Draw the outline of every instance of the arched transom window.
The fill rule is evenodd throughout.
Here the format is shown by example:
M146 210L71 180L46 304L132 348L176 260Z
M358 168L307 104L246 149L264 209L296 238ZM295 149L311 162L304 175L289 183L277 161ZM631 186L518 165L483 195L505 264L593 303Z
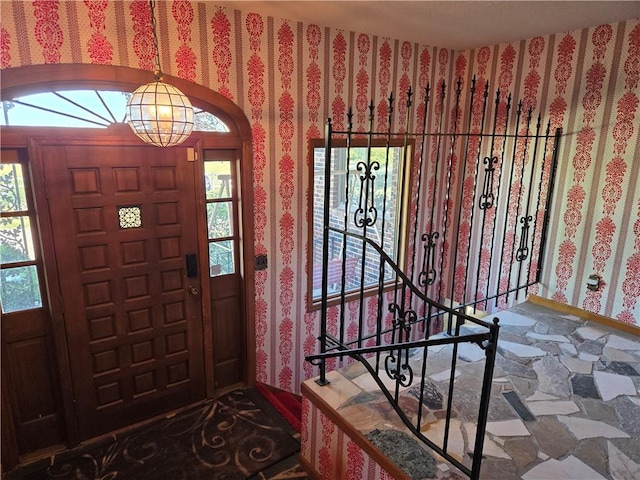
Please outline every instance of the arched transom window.
M24 95L2 103L2 115L0 121L0 125L7 126L37 126L41 127L56 126L90 128L105 128L112 124L125 122L127 100L131 96L130 92L102 90L64 90ZM213 132L230 132L229 127L214 115L201 109L194 107L194 131Z

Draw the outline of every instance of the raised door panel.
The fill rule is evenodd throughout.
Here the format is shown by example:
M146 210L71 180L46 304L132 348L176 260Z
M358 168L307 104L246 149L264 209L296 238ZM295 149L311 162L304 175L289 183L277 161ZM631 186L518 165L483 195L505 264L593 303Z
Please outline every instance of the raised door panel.
M2 373L8 377L12 390L3 392L10 395L13 399L12 409L15 422L19 431L17 438L19 451L23 453L31 452L65 440L65 433L60 411L59 400L57 396L57 378L53 366L52 347L49 343L51 339L46 335L38 335L12 341L4 340L4 346L7 363L12 367Z
M241 300L238 275L228 275L224 276L211 278L213 348L215 385L217 389L223 389L244 381L244 360L245 356L244 345L244 333L242 318Z

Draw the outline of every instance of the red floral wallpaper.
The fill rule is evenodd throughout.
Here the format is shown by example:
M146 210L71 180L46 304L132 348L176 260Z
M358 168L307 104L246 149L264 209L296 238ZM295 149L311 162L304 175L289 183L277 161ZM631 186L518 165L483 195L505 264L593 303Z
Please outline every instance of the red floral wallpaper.
M248 11L232 11L212 3L177 0L156 3L162 66L167 73L203 84L235 102L245 113L253 128L256 252L270 256L270 269L256 273L257 380L297 392L301 381L316 373L303 359L305 353L315 352L318 316L306 308L307 255L307 217L309 169L306 139L321 137L326 117L332 117L335 128L343 128L347 110L352 106L356 131L367 126L369 101L376 106L375 126L385 121L388 95L393 91L398 103L392 119L397 128L404 128L403 98L409 84L420 101L427 81L431 84L433 98L428 115L438 121L440 81L445 80L449 89L458 75L467 89L473 76L490 84L490 92L501 89L498 117L505 115L507 92L550 117L563 130L547 255L537 294L626 322L640 324L640 148L639 137L640 21L635 20L458 52L432 46L262 16ZM81 2L35 0L0 2L0 64L2 69L40 63L100 63L152 69L154 62L147 1L86 0ZM436 187L427 175L422 181L425 203L417 214L421 231L428 231L430 205L436 209L436 219L454 206L430 195ZM452 175L469 183L470 172L455 152L451 157ZM586 278L593 273L601 274L605 283L599 292L586 292ZM347 310L347 335L352 335L359 308L354 305ZM515 225L509 225L502 248L509 249L518 241ZM375 304L365 303L364 321L372 322ZM452 104L445 103L442 115L448 120L457 114ZM486 246L471 254L486 266ZM338 311L330 311L329 325L337 329ZM417 109L413 125L422 125L423 107ZM482 129L481 119L473 115L471 129ZM467 205L460 211L464 222L471 216ZM499 272L502 286L509 284L508 276ZM447 291L452 287L445 282L439 287ZM450 232L443 247L449 250ZM425 168L435 161L429 157Z

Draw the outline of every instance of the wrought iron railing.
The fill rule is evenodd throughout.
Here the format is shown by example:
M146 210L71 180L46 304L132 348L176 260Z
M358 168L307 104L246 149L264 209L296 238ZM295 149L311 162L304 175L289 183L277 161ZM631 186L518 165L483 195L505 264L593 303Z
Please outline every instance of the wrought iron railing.
M472 478L479 478L499 329L497 319L488 322L479 317L496 308L503 308L540 280L557 159L560 129L551 134L551 123L542 131L540 115L532 128L533 110L519 102L515 119L510 116L511 96L497 91L492 113L487 104L489 83L479 92L474 77L468 96L462 98L461 80L457 81L454 97L447 103L444 82L438 86L435 105L430 105L431 89L426 86L422 103L416 114L412 110L412 91L406 92L406 117L398 132L393 132L394 114L392 95L384 107L387 118L386 129L374 128L375 108L372 101L369 107L369 127L365 132L353 130L351 109L347 115L347 130L334 132L331 119L327 123L325 138L321 265L322 271L320 310L320 352L306 359L319 367L318 383L325 384L328 359L350 357L363 363L410 432ZM485 353L471 466L450 453L448 445L456 391L455 376L459 347L462 343L478 345ZM431 387L425 378L431 350L444 344L451 348L451 369L446 393L445 430L440 443L422 433L425 391ZM346 172L354 171L358 181L333 182L332 152L335 145L346 146ZM403 144L402 167L390 192L388 181L391 145ZM417 388L418 412L404 412L399 405L400 391L412 385ZM346 189L343 220L336 216L330 204L334 184ZM358 302L357 336L344 333L349 302ZM365 296L376 298L376 325L364 321ZM359 245L362 259L355 285L348 257L353 257L353 245ZM367 147L366 160L358 160L356 169L350 166L351 150L355 145ZM371 267L365 272L365 258L370 259L372 251L378 259L377 285L371 285ZM329 329L327 321L329 307L339 309L339 324ZM329 259L330 242L335 250L335 238L342 238L342 256ZM387 225L390 198L398 202L394 223ZM388 244L388 229L394 229L401 248ZM385 160L373 155L375 148L386 150ZM450 122L445 122L445 105L451 106ZM393 380L394 388L388 388L381 374ZM350 195L349 184L360 189ZM368 233L376 225L376 237ZM349 207L350 199L358 204Z

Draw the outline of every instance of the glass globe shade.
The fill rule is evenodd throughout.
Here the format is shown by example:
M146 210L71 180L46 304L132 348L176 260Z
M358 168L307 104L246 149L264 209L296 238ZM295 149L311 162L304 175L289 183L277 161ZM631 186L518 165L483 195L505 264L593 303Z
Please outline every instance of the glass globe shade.
M160 80L141 86L133 92L127 104L127 122L137 136L141 138L144 142L158 146L166 147L180 144L186 140L192 131L194 123L194 117L193 108L188 98L177 88Z

